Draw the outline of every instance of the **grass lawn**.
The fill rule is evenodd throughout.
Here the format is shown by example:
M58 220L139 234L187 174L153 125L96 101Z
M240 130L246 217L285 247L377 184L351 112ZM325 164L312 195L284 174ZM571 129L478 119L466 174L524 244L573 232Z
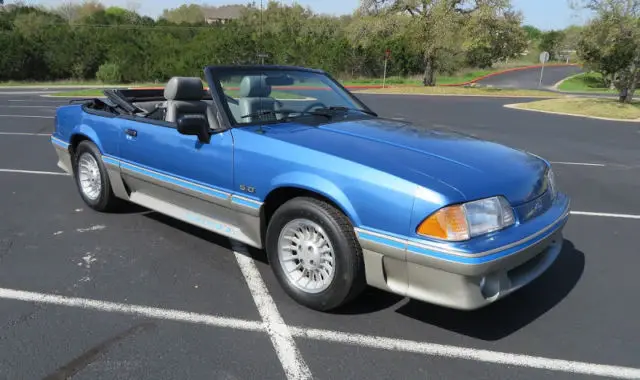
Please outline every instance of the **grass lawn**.
M144 83L122 84L118 85L112 84L107 84L94 80L81 81L75 80L62 80L58 81L18 81L0 82L0 87L7 86L31 86L35 87L58 86L67 86L71 87L76 86L115 87L115 86L130 87L153 87L164 86L165 82L155 83ZM471 69L465 69L454 75L436 75L436 82L439 84L454 84L467 82L476 78L489 74L493 72L502 71L505 67L497 67L494 69L485 70ZM420 76L404 77L393 76L386 79L386 84L393 85L422 85L422 81ZM369 78L341 79L340 81L344 86L359 85L382 85L383 80L381 78ZM526 64L516 64L508 68L522 66ZM235 85L239 85L239 83L226 83L227 86Z
M531 103L521 103L513 106L514 108L563 113L586 116L627 120L636 120L640 121L640 101L636 101L631 104L621 104L615 99L576 98L565 98L561 99L553 99L530 102Z
M102 89L84 89L82 90L66 91L49 94L50 96L71 97L100 97L104 96Z
M608 88L604 87L604 83L602 77L599 73L589 72L591 73L583 73L569 78L559 85L557 90L569 92L586 92L603 93L618 94L617 90L612 90Z
M454 87L393 87L395 88L375 89L368 89L355 92L360 93L378 94L419 95L456 95L479 96L514 97L536 97L553 98L564 97L565 95L545 91L531 90L506 89L492 88L476 88Z
M51 96L66 97L100 97L104 96L102 89L84 89L82 90L66 91L50 94ZM305 97L296 94L278 91L273 91L271 95L277 99L305 99ZM237 97L238 91L234 90L229 90L225 92L232 97Z
M60 80L56 81L16 81L0 82L0 87L20 87L24 86L39 87L56 86L65 87L83 87L87 86L100 87L148 87L161 86L161 83L156 83L146 82L126 84L108 84L93 80L80 81L74 80Z
M436 76L436 84L453 84L464 83L474 79L498 71L502 71L500 70L483 70L463 71L458 74L452 76L440 75ZM411 78L393 76L386 79L386 84L392 86L402 85L409 86L422 86L422 79L418 77L409 77ZM340 82L345 86L356 85L382 85L383 81L382 78L362 78L360 79L344 80Z

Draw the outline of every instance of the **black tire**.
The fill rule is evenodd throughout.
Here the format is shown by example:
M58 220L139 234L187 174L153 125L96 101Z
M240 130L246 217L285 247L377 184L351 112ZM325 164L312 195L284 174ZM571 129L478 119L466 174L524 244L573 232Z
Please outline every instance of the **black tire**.
M111 185L106 168L101 158L101 153L95 144L88 140L80 142L74 151L73 160L73 169L74 177L80 196L87 205L96 211L105 212L113 211L122 206L122 201L113 194ZM79 164L80 158L85 154L90 155L96 161L100 175L100 183L101 185L99 195L93 200L83 192L80 182L79 175Z
M355 299L366 287L362 250L355 235L352 225L347 217L339 210L327 202L309 197L299 197L288 201L276 210L269 223L266 234L266 251L272 269L280 284L288 295L298 303L315 310L322 311L328 311L343 306ZM327 288L318 293L310 293L300 289L290 282L278 257L278 242L281 231L289 221L304 218L317 224L323 229L333 248L334 254L334 276Z

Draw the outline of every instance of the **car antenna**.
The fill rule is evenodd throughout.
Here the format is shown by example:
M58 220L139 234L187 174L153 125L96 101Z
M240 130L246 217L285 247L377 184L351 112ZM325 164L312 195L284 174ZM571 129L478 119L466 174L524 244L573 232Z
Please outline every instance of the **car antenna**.
M264 12L263 4L263 0L260 0L260 22L259 20L260 25L259 34L260 48L260 52L258 55L261 61L261 64L264 65L264 56L263 29L263 10Z

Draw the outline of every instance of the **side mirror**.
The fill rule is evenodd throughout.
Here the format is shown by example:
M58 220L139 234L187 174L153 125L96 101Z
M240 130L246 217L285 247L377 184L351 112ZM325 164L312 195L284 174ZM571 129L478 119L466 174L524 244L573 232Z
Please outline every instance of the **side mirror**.
M186 135L193 135L198 136L198 140L203 143L209 143L210 139L209 126L207 119L204 115L182 115L177 121L177 129L179 133Z

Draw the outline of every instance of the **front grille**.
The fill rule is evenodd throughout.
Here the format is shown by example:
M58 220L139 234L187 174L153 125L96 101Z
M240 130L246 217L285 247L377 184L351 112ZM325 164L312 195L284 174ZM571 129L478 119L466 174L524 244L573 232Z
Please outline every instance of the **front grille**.
M544 213L551 207L553 200L551 197L551 191L548 190L538 198L516 207L515 212L520 222L523 223Z

